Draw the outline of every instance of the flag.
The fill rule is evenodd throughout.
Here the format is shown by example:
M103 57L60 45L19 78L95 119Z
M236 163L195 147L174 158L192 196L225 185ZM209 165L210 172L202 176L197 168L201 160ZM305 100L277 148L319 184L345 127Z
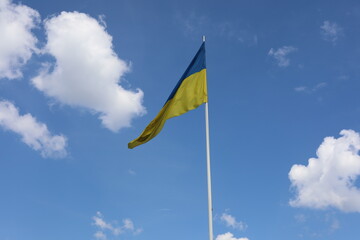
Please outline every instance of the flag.
M166 121L167 120L173 117L179 116L187 112L196 108L202 104L208 101L207 91L206 72L205 47L205 42L203 42L200 48L173 90L162 108L158 114L145 129L138 138L128 143L128 148L131 149L147 142L156 136L162 129Z

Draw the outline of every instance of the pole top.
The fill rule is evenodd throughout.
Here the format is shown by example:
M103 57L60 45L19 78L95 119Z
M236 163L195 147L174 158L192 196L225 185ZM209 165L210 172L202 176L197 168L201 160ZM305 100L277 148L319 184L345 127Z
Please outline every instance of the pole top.
M205 35L202 36L202 41L205 42Z

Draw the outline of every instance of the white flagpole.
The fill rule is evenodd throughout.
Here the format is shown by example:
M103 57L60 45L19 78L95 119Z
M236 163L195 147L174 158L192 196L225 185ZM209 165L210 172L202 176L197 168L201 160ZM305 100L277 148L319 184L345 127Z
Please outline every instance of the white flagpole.
M210 148L209 129L209 119L208 106L208 102L206 102L205 105L205 112L206 132L206 143L207 163L207 175L208 195L208 212L209 232L209 240L213 240L213 218L212 214L213 208L212 210L212 205L211 176L210 157ZM202 39L204 43L205 41L205 37L204 35Z

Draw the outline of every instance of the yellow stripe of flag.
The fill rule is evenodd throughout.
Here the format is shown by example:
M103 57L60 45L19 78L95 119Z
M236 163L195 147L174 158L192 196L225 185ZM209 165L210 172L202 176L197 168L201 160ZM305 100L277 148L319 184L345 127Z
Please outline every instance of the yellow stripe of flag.
M205 43L203 43L183 75L174 89L163 107L155 118L150 123L141 134L139 137L128 143L128 148L131 149L147 142L156 136L162 129L167 119L181 115L196 108L202 104L208 101L207 91L206 74L205 47Z

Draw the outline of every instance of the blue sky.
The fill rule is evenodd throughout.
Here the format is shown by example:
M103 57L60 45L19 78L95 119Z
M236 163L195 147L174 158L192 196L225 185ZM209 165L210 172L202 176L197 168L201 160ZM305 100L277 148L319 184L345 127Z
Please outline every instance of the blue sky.
M206 35L214 216L214 235L216 240L305 239L333 240L337 239L352 240L359 234L360 208L360 155L359 63L360 59L360 4L356 1L168 1L120 1L76 0L72 1L0 0L0 186L0 240L46 240L83 239L91 240L208 239L204 106L167 122L162 132L150 142L131 150L127 149L127 143L137 137L158 112L201 44L201 35Z

